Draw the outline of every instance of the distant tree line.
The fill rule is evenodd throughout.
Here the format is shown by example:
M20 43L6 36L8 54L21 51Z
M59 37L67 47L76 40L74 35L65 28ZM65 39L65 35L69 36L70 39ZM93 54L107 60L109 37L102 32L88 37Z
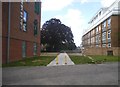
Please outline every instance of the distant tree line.
M44 23L41 30L41 42L43 49L41 50L45 51L54 52L52 51L56 52L54 51L68 50L72 50L76 49L76 45L75 45L72 32L70 27L66 26L67 25L62 24L60 20L55 18L53 18L49 20Z

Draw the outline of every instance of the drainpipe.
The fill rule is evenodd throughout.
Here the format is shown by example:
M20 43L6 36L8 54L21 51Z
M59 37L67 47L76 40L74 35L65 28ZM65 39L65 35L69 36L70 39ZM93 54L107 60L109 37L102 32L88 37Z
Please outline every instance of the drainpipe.
M9 61L10 57L10 26L11 22L10 24L11 18L10 19L11 13L11 2L9 2L9 8L8 12L9 10L8 17L8 37L7 50L7 61L5 62L9 63L10 59Z

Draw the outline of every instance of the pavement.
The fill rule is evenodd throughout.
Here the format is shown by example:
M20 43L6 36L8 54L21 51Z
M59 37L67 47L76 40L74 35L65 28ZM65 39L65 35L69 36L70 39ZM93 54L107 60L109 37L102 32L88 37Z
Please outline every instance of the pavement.
M118 85L118 63L109 63L105 64L84 64L78 65L60 66L54 66L48 67L44 66L30 67L15 67L3 68L3 72L2 70L3 75L2 79L3 81L3 85Z
M68 53L59 53L61 54L57 55L57 57L51 62L46 66L54 66L67 65L74 65L74 63L67 54Z

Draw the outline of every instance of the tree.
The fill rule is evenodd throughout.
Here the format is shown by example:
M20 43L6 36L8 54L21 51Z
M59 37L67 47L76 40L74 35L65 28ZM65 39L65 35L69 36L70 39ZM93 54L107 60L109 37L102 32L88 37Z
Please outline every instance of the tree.
M55 18L54 18L50 19L51 20L45 22L42 27L41 34L41 43L44 45L46 45L46 50L49 51L53 51L68 50L72 50L76 48L76 46L73 39L73 35L70 27L66 26L67 25L62 24L60 20Z

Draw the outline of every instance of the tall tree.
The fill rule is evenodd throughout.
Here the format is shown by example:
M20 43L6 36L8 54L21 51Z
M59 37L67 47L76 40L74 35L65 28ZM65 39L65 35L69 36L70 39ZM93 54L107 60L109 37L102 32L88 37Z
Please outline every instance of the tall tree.
M76 48L76 46L73 39L73 35L70 27L66 26L67 25L62 24L60 20L55 18L54 18L50 19L51 20L45 22L42 27L41 34L41 42L42 44L47 46L46 49L47 47L47 51L53 51L68 50L72 50Z

